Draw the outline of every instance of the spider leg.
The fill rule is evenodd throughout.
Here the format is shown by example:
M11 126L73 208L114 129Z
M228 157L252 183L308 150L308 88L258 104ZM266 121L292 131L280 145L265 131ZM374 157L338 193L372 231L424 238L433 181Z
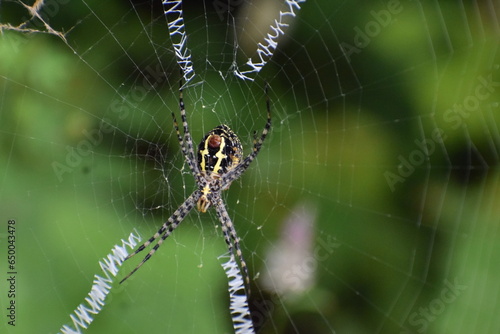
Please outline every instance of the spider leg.
M186 160L193 175L199 174L199 168L197 164L197 158L193 148L194 147L187 120L184 102L183 100L182 77L182 69L181 72L181 78L179 82L179 105L184 135L182 136L180 132L179 126L175 115L172 110L172 115L174 126L179 144L180 142L181 149Z
M239 260L243 275L247 292L247 296L250 297L250 280L247 266L242 254L241 249L239 243L240 239L237 235L236 231L230 218L225 207L224 203L219 196L215 201L215 207L217 215L222 224L221 227L230 253L234 255L234 250Z
M134 252L127 256L124 261L132 257L143 250L151 244L155 240L161 237L161 238L157 243L137 266L124 278L120 281L120 285L122 283L138 270L144 263L148 261L161 245L166 238L172 234L172 233L194 207L200 195L198 191L193 192L181 205L167 220L155 234L143 244Z
M223 185L227 185L241 176L258 154L271 128L271 106L269 97L268 93L269 87L267 83L265 85L266 102L267 114L267 121L263 130L259 138L258 139L254 132L253 151L237 166L232 170L222 177L222 181Z

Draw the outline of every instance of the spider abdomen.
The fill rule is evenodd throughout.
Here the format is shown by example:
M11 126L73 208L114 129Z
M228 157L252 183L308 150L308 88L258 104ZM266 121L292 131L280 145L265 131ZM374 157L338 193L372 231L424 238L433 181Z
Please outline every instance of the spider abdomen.
M210 175L216 175L220 176L226 173L238 165L242 157L243 149L240 141L238 137L228 126L223 124L218 126L206 134L200 143L198 149L198 164L202 173Z

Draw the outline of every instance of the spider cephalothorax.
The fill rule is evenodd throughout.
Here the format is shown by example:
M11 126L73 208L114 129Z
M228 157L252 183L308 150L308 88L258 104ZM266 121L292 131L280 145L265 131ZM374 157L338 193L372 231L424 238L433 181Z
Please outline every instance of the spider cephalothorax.
M125 259L128 259L146 248L156 239L161 238L134 270L125 277L121 282L125 281L129 277L143 265L156 251L162 243L184 219L196 204L199 211L204 212L213 206L221 223L221 227L230 253L236 253L249 291L249 279L248 270L239 245L240 240L228 214L221 196L221 191L228 189L231 183L242 175L258 154L271 127L271 115L269 98L266 99L267 113L267 121L260 137L254 136L254 143L252 152L243 159L243 151L241 143L237 135L226 125L220 125L207 133L199 145L196 154L187 120L182 91L182 82L180 82L179 97L179 104L184 135L181 135L175 115L172 111L174 126L181 150L197 184L197 189L174 212L154 235ZM265 90L267 98L267 84Z

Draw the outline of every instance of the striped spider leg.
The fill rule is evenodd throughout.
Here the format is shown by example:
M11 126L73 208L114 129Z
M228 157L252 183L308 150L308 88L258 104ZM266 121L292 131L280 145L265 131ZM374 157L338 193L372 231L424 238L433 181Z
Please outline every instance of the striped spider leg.
M247 294L250 294L250 281L247 266L242 254L240 246L240 241L221 196L222 191L228 189L231 183L243 174L258 154L271 127L271 110L268 95L268 85L265 86L267 114L267 122L259 138L255 137L252 152L243 159L243 149L239 138L228 126L223 124L216 127L205 135L198 146L196 155L194 151L192 138L189 130L183 98L182 80L181 78L179 92L179 105L183 131L182 136L174 113L172 112L174 127L182 152L197 184L197 188L167 220L155 234L128 256L126 260L142 251L159 238L159 240L138 265L124 278L119 282L122 283L139 269L157 250L166 238L168 238L194 207L195 205L200 212L206 212L211 205L215 208L230 254L235 254L239 261L246 285Z

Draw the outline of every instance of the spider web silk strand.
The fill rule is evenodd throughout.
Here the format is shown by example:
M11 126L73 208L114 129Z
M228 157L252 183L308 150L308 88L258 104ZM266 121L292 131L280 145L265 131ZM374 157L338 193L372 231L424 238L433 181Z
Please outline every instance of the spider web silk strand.
M270 27L271 32L267 33L267 35L264 39L264 43L258 43L258 47L256 53L257 60L255 62L251 57L243 66L246 68L241 72L238 67L234 70L234 74L241 79L253 81L254 80L253 76L257 74L267 63L270 60L274 53L278 44L279 37L285 35L285 31L289 25L287 21L294 18L300 9L300 4L305 3L306 0L285 0L287 10L279 12L279 19L275 19L273 24Z
M93 320L93 315L97 315L101 310L105 303L105 299L110 290L115 277L124 260L128 255L128 248L133 250L141 240L135 229L129 236L127 240L121 240L121 246L115 245L109 254L99 262L101 268L105 276L103 277L96 274L90 291L84 302L79 305L70 316L74 329L67 325L63 325L59 333L82 333L81 330L87 328Z
M191 52L187 46L187 37L184 23L182 5L182 0L166 0L162 2L164 9L164 14L167 21L169 33L174 48L178 63L182 70L185 82L188 83L193 78L195 74L191 58Z
M251 318L249 309L242 276L239 268L235 260L234 254L230 254L228 262L222 263L222 266L228 279L229 288L228 289L230 296L230 310L234 329L236 334L255 334ZM219 259L226 258L227 254L223 256L219 257ZM237 294L240 290L243 294Z

